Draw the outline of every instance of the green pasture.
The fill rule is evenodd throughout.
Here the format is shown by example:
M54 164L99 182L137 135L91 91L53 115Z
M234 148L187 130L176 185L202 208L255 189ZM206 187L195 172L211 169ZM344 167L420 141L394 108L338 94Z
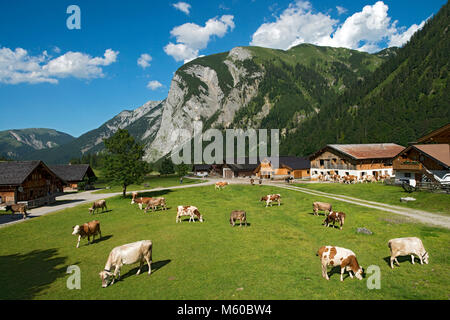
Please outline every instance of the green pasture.
M130 203L130 198L115 197L107 200L109 211L91 216L88 212L88 204L46 215L0 229L0 299L264 299L450 299L450 231L404 221L400 216L337 201L332 203L335 209L346 212L347 217L343 230L322 227L324 217L312 215L312 201L330 201L328 199L268 186L232 185L218 191L212 185L147 194L166 197L169 210L145 213ZM322 278L320 262L315 253L321 245L335 245L351 249L356 253L359 263L366 269L371 265L379 266L381 273L381 289L368 290L366 282L370 274L362 281L344 276L344 282L339 282L339 268L329 269L331 274L329 282ZM146 264L141 274L136 277L137 265L127 265L122 268L122 279L111 286L102 289L98 273L103 269L109 253L116 246L144 239L153 240L153 273L148 277ZM391 270L388 264L389 258L388 239L415 235L421 238L430 256L430 265L411 264L409 257L399 258L401 266ZM85 238L76 249L77 236L71 235L73 225L93 220L100 220L103 238L88 246ZM181 224L175 222L177 205L196 205L204 217L204 222L189 223L187 216ZM77 265L81 271L81 290L69 290L65 284L71 275L66 272L69 265ZM247 210L249 227L230 227L229 213L236 209ZM271 193L282 193L282 205L265 208L259 197ZM372 235L356 233L357 227L365 227L373 231Z
M423 210L436 213L446 214L450 215L450 194L425 191L419 191L411 193L405 192L401 186L385 185L382 183L341 184L337 183L308 183L306 184L295 184L298 186L314 190L330 193L355 197L360 199L407 207L407 208ZM404 197L412 197L417 200L405 203L399 200Z

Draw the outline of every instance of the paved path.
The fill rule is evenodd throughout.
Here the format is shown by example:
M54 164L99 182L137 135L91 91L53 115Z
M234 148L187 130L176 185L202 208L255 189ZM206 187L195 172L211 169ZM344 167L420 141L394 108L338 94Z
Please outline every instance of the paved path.
M360 199L343 195L334 194L290 185L283 182L264 181L263 185L269 185L289 190L332 199L387 212L398 214L425 224L450 229L450 217L434 213L392 205ZM70 194L57 197L58 204L50 206L46 206L29 210L31 219L32 218L53 212L77 206L81 204L91 203L94 201L108 198L122 194L121 192L117 193L110 193L96 194L94 190L85 192ZM212 179L205 180L201 178L197 179L204 181L203 183L165 187L143 190L139 190L139 192L152 192L164 190L182 189L186 188L199 187L215 184L219 179ZM8 216L0 216L0 228L4 226L23 221L20 215ZM227 180L221 179L219 181L227 181L231 184L249 184L249 179L237 179ZM130 195L132 191L126 193Z
M295 186L283 185L277 185L281 188L304 193L312 195L330 198L336 200L383 211L398 214L418 221L430 225L450 229L450 217L435 213L393 205L377 202L365 200L348 196L329 193Z
M116 196L121 195L123 192L109 193L95 193L97 190L75 193L63 195L56 197L57 203L47 206L27 210L29 218L34 218L53 212L62 210L84 204L93 202L101 199L105 199ZM180 185L169 187L163 187L145 190L139 190L138 193L150 192L154 192L163 190L187 188L204 186L213 184L216 182L205 180L205 182L196 184ZM29 219L23 220L21 214L17 214L13 215L0 215L0 228L9 225L28 220ZM130 194L134 191L130 191L126 194Z

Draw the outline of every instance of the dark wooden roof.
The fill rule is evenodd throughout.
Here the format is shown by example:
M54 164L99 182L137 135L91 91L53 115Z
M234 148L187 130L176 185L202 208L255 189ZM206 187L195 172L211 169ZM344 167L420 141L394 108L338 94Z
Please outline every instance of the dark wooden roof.
M60 176L47 167L43 162L38 160L32 161L14 161L0 162L0 185L7 185L18 186L22 184L27 178L37 167L41 165L52 174L63 180Z
M326 146L310 156L309 159L313 159L315 158L324 152L331 149L347 156L356 160L384 159L391 159L393 158L404 149L404 147L393 143L378 143L376 144L330 144Z
M212 166L208 164L196 164L193 166L193 170L196 171L208 171L212 169Z
M279 167L286 167L292 170L297 170L310 169L310 166L311 167L309 158L292 156L279 156ZM273 162L273 157L268 157L267 159L272 162Z
M71 164L73 165L67 164L69 165L53 165L48 167L54 172L64 180L68 182L78 182L83 180L86 175L89 177L96 176L92 169L88 164Z

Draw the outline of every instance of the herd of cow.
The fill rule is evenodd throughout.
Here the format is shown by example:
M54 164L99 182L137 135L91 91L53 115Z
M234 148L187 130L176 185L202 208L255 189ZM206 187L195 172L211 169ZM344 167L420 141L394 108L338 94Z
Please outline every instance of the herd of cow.
M120 270L123 265L134 264L139 262L140 266L137 273L139 274L145 261L149 268L148 274L151 275L152 251L152 240L143 240L116 247L110 253L104 268L99 274L102 281L102 287L107 287L120 277ZM341 266L341 281L343 281L343 272L348 271L350 277L353 278L352 272L357 279L362 280L364 271L358 261L354 252L348 249L334 246L321 246L316 254L320 259L322 267L322 276L328 280L327 268L330 264L333 267ZM419 258L421 264L428 263L429 256L420 239L415 237L399 238L389 240L388 245L391 254L390 261L391 269L394 262L399 266L398 256L410 255L414 265L414 254ZM315 216L319 216L319 211L324 211L325 219L323 224L326 228L339 222L341 231L345 220L345 213L333 211L331 204L322 202L313 202L313 212ZM73 226L73 235L78 235L77 249L82 238L87 237L89 245L91 235L94 241L96 235L101 236L100 223L98 219L81 225ZM141 210L145 207L146 212L150 209L154 210L160 206L162 210L167 210L165 198L138 197L138 192L133 192L131 204L138 204ZM203 218L196 206L179 206L177 208L176 223L181 222L181 217L189 215L189 222L197 220L203 223ZM233 210L230 215L230 224L235 227L235 222L239 219L241 227L243 222L247 225L247 213L242 210ZM281 194L272 194L261 197L260 201L265 201L265 208L275 202L281 205ZM94 202L89 211L92 215L97 210L102 209L102 213L107 208L105 199ZM219 182L215 184L215 189L222 189L229 183L225 182Z
M315 255L319 256L322 264L322 275L325 279L330 280L327 272L327 268L330 264L333 267L340 266L341 276L340 280L343 281L343 275L344 271L348 271L351 278L353 278L352 271L357 279L362 280L363 269L358 262L355 253L349 249L333 246L322 246ZM421 263L428 263L429 256L423 245L422 241L418 238L414 237L408 237L406 238L398 238L389 240L388 245L391 254L390 261L390 265L392 269L394 260L398 266L399 264L397 258L399 256L411 255L411 260L414 265L414 254L418 257ZM326 217L323 223L328 228L333 222L333 228L336 222L339 222L341 231L346 217L345 213L333 211L331 204L322 202L313 202L313 214L318 216L318 211L323 211Z
M337 174L331 173L333 174L325 174L325 175L321 173L316 177L320 181L327 181L339 183L353 184L358 183L366 183L379 182L377 181L383 182L391 177L388 174L375 176L376 175L365 175L360 178L358 176L354 175L345 175L341 176Z

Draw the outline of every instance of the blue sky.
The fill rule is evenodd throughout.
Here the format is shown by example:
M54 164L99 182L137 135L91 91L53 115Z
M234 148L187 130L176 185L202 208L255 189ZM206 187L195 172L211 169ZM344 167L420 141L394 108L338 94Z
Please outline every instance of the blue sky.
M215 0L207 1L151 1L147 0L111 1L16 0L0 1L0 130L37 127L52 128L77 136L97 127L124 109L135 109L150 100L161 100L167 96L173 74L184 62L197 56L227 51L236 46L255 45L285 49L302 42L345 47L371 52L405 41L445 4L445 0L411 1L388 0L378 1L316 1ZM81 30L69 30L66 25L68 5L78 5L81 11Z

